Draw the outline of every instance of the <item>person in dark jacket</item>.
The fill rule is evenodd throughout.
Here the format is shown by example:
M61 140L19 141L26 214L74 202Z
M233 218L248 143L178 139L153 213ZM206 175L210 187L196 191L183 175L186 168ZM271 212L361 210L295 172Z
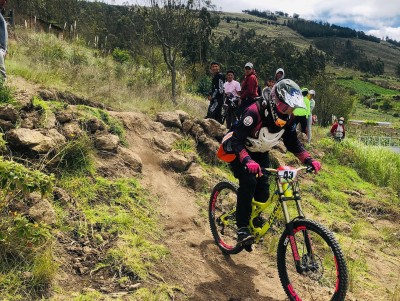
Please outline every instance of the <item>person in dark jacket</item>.
M306 107L300 89L296 83L289 79L279 81L272 89L267 88L263 90L263 99L259 99L248 107L244 112L235 128L229 133L230 137L226 140L224 136L222 147L226 153L234 153L237 157L229 164L235 176L239 181L239 186L237 194L236 221L238 229L237 236L237 241L250 251L254 238L248 228L251 211L251 202L253 198L259 202L265 202L269 196L269 188L267 176L261 174L261 167L269 167L269 152L282 139L288 151L292 152L303 164L312 166L316 174L320 169L322 164L311 157L297 137L293 114L293 110L298 107Z
M222 120L221 111L223 103L224 91L225 76L220 70L220 64L217 62L212 62L210 65L211 73L213 74L212 85L211 90L209 94L208 99L210 102L206 118L211 118L216 120L222 124Z
M237 114L239 116L242 114L245 109L255 101L255 98L259 96L258 91L258 83L257 76L252 63L248 62L249 63L246 63L244 68L245 76L244 80L242 81L241 88L241 97Z

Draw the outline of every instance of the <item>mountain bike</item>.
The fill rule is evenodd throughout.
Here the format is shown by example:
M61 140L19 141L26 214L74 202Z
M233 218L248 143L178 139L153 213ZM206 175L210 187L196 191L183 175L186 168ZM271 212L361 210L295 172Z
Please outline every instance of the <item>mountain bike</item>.
M284 223L280 224L285 228L278 242L277 253L277 267L281 283L287 296L294 301L316 300L321 301L329 300L334 301L344 300L347 290L348 277L346 263L341 249L332 232L316 222L305 218L304 212L301 203L298 175L301 170L313 171L308 167L295 168L288 166L282 166L277 169L263 168L263 176L271 175L270 180L275 183L274 191L265 203L252 200L252 210L249 228L254 237L254 243L260 243L273 224L275 230L279 214L283 215ZM246 247L236 242L236 235L237 231L236 218L237 185L227 181L221 181L213 189L209 203L209 218L211 231L216 243L223 253L230 254L236 254L240 252ZM263 215L264 224L255 223ZM297 216L292 219L289 214L294 212Z
M230 129L234 122L238 119L235 113L236 110L238 106L238 97L236 97L232 95L225 95L224 102L221 111L222 121L222 125L226 120L226 125L227 129Z

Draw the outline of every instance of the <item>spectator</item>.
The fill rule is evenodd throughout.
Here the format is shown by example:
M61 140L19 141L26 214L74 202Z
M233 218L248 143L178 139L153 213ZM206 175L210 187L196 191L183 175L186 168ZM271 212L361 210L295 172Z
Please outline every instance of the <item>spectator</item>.
M222 108L224 93L224 88L225 76L220 70L220 63L216 62L212 62L210 65L210 70L213 75L211 91L209 94L208 99L210 102L206 118L211 118L216 120L222 124L221 108Z
M223 86L224 87L224 91L226 95L230 95L231 94L236 97L240 96L241 91L241 87L239 82L235 80L234 79L234 71L230 70L226 72L226 81Z
M275 81L276 83L283 79L284 79L285 75L284 69L282 68L278 68L275 73Z
M312 133L312 124L316 123L314 122L313 121L313 116L312 112L315 106L315 90L311 90L309 91L310 99L310 113L307 120L307 129L308 143L312 142L311 141Z
M266 88L273 89L271 88L275 85L275 81L273 77L269 77L268 81L266 82L265 87Z
M333 124L330 132L331 132L332 137L336 140L340 142L341 141L345 138L345 132L344 121L344 117L340 117L338 121Z
M7 50L8 37L7 26L6 22L2 14L0 14L0 73L4 81L6 79L5 58ZM0 9L3 14L7 0L0 0Z
M243 111L256 100L254 99L259 96L257 90L258 92L258 82L255 70L252 63L248 62L249 63L246 63L244 68L245 76L241 86L241 99L239 104L238 115L239 117Z
M299 123L300 124L302 133L307 134L307 121L308 117L310 114L310 94L307 88L303 88L301 91L304 98L304 102L306 106L305 108L296 108L293 113L295 117L296 127Z

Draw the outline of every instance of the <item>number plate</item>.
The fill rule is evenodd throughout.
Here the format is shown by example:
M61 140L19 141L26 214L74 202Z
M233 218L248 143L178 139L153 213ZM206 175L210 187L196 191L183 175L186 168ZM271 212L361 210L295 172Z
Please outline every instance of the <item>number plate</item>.
M297 174L297 170L280 170L279 169L278 174L282 182L287 182L292 181L296 178Z

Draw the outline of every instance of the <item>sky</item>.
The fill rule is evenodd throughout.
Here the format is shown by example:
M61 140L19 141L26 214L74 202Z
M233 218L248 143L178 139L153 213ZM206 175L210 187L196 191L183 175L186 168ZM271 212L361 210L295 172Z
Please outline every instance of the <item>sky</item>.
M400 0L337 0L333 1L321 0L276 0L272 1L268 0L211 0L217 10L221 10L225 12L240 12L247 9L257 9L263 11L268 10L273 12L280 11L293 15L294 13L299 14L301 18L309 20L328 22L328 23L347 27L357 30L363 31L368 34L381 38L388 37L395 40L400 41ZM144 2L141 0L104 0L104 2L116 4L122 4L126 3L133 4Z

